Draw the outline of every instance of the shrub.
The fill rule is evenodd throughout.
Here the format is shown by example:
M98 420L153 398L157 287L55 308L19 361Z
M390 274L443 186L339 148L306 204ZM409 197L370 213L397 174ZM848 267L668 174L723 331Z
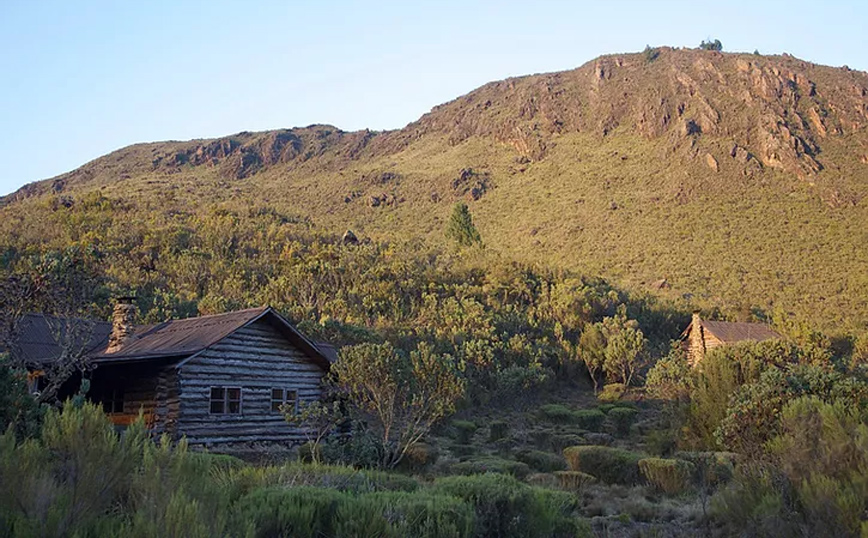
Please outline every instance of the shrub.
M298 446L296 450L297 458L300 462L307 463L312 463L322 461L322 447L318 446L311 442L307 442Z
M595 483L597 480L593 475L579 471L558 471L554 473L557 478L559 486L563 489L581 494L587 485Z
M188 457L195 462L211 470L224 471L232 471L240 469L247 465L244 461L237 457L225 454L220 454L205 452L189 452Z
M304 538L326 536L409 536L431 538L443 536L460 538L471 536L474 522L473 507L455 497L423 492L382 492L362 494L349 494L326 488L303 486L295 488L269 488L257 490L239 500L234 511L236 530L253 529L248 534L263 538L290 536Z
M654 398L669 400L676 400L688 398L693 388L694 374L687 358L686 350L682 347L681 342L677 341L672 344L670 351L666 356L657 361L655 365L650 369L646 377L645 386L648 395Z
M704 40L701 43L699 48L703 50L722 51L723 47L721 42L718 38L713 41L710 38L708 41Z
M477 452L477 447L473 445L458 444L454 444L449 448L453 455L458 457L471 456Z
M624 407L616 407L607 414L609 420L614 426L615 431L619 435L625 436L629 434L631 426L635 421L638 411L635 409Z
M313 465L293 462L280 466L258 467L247 467L231 475L229 479L242 483L247 492L259 487L269 487L278 486L287 487L306 486L325 487L341 491L356 493L363 493L379 491L415 491L419 485L417 481L411 477L401 474L370 470L358 470L351 467L319 464Z
M457 463L452 465L451 469L454 474L469 475L477 474L494 473L508 474L521 479L530 474L530 467L525 463L501 458L494 456L481 456L463 462Z
M526 464L533 470L544 472L550 472L564 470L567 466L565 461L561 456L548 452L536 450L522 450L515 454L516 459Z
M471 441L474 434L478 428L477 424L471 421L461 420L453 420L451 424L452 428L452 432L456 441L461 444L469 444Z
M583 409L574 412L574 421L582 428L591 431L597 432L601 430L607 416L601 411L597 409Z
M701 486L714 488L729 481L733 477L737 455L733 453L723 452L676 452L674 455L675 458L689 462L693 464L695 470L694 475L694 481Z
M639 468L643 476L654 486L665 493L670 494L677 494L683 492L688 488L695 471L695 467L692 463L682 460L674 459L652 458L645 458L638 461Z
M380 506L385 507L385 516L388 521L394 536L399 537L429 538L452 537L458 538L471 536L474 528L475 516L473 506L453 496L435 494L430 492L404 493L384 492L372 494L371 497L377 500ZM373 536L371 533L364 536Z
M9 363L8 356L0 352L0 432L5 432L10 425L14 430L19 440L37 435L41 426L43 412L43 408L39 406L27 389L26 372L13 369Z
M640 480L638 461L642 458L638 454L622 449L600 446L575 446L564 449L564 455L571 470L584 472L592 475L605 483L630 485L637 484Z
M626 390L626 385L619 383L612 383L604 386L602 391L597 396L598 400L605 402L613 402L621 399Z
M509 423L505 421L498 420L496 421L492 421L490 425L489 442L495 442L502 439L506 438L509 434L510 427Z
M398 468L404 471L420 471L433 464L438 460L439 454L435 446L424 443L416 443L408 448L404 458L399 465Z
M434 493L449 495L459 498L472 505L476 514L475 537L530 537L555 535L568 524L565 520L573 508L573 502L571 498L557 492L534 488L522 483L509 475L491 474L463 477L448 477L437 479L433 487Z
M552 436L551 441L552 449L563 452L567 447L580 445L584 444L588 444L585 439L585 438L577 434L563 434Z
M547 404L540 407L540 413L542 417L551 422L561 424L569 424L575 422L575 418L574 411L561 404Z

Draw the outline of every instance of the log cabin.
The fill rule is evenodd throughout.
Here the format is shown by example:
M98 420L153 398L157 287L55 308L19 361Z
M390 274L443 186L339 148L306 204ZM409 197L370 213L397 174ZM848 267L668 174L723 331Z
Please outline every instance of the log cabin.
M687 352L689 364L694 367L700 364L709 350L722 346L739 342L754 341L761 341L782 338L782 335L771 329L768 325L760 323L711 321L701 319L699 312L694 312L691 323L681 334L682 345Z
M165 433L175 439L185 436L191 446L214 447L224 445L269 443L292 444L304 440L304 432L289 425L280 410L285 406L296 409L322 397L322 380L336 356L333 346L308 339L275 310L268 306L215 315L168 321L151 325L134 325L136 311L132 300L122 299L116 304L111 322L90 322L85 362L93 369L85 374L91 382L86 397L101 404L113 423L122 428L135 420L141 411L149 428L156 434ZM45 361L56 360L61 352L56 333L49 328L50 318L40 315L28 315L22 321L17 350L35 373ZM70 381L64 389L68 395L77 390L80 380Z

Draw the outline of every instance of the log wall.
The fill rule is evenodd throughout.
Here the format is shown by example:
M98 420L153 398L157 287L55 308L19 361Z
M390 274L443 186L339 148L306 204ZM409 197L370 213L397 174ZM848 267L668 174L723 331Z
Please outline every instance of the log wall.
M190 444L207 446L230 443L293 443L305 440L303 432L287 424L281 412L271 412L271 392L273 388L296 390L300 405L320 399L322 393L321 382L325 371L291 343L266 320L261 320L239 330L180 366L178 371L179 411L176 427L178 434L185 434ZM241 414L212 414L210 408L211 387L241 387Z

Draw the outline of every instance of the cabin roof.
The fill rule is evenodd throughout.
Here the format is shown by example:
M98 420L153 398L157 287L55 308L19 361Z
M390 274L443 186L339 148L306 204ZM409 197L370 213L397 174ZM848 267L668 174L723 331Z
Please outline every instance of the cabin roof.
M32 313L23 316L17 324L13 347L10 351L19 354L25 363L35 365L53 362L59 358L65 345L76 351L87 352L106 342L111 331L111 323L77 318L64 318Z
M773 330L766 324L761 323L717 321L701 320L700 322L705 332L710 334L725 343L733 343L743 341L759 341L782 338L782 335ZM686 338L693 326L692 322L681 336Z
M291 342L303 351L326 370L331 362L330 356L336 354L331 346L323 343L315 344L304 336L288 321L269 306L255 308L220 314L168 321L156 324L136 326L133 339L111 354L106 352L112 325L106 322L93 322L92 334L88 347L90 358L97 364L121 363L174 358L181 360L192 356L215 344L248 324L263 319L270 323ZM27 358L36 363L56 359L61 349L43 315L32 314L25 317L31 321L20 328L19 347Z

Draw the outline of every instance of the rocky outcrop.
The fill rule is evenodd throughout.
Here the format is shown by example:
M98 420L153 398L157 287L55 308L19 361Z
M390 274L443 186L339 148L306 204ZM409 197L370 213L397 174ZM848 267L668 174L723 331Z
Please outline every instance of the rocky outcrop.
M672 144L685 144L684 137L721 137L741 148L756 161L749 167L754 170L763 165L806 179L824 168L819 158L824 141L836 136L867 136L858 129L868 123L868 74L814 65L789 56L777 57L662 48L654 62L647 62L642 53L601 57L573 71L517 78L488 84L454 101L437 107L402 132L409 140L437 132L447 135L453 145L475 136L490 137L532 160L544 159L557 135L572 132L583 132L606 136L621 128L651 138L671 135ZM739 155L745 163L751 160Z

